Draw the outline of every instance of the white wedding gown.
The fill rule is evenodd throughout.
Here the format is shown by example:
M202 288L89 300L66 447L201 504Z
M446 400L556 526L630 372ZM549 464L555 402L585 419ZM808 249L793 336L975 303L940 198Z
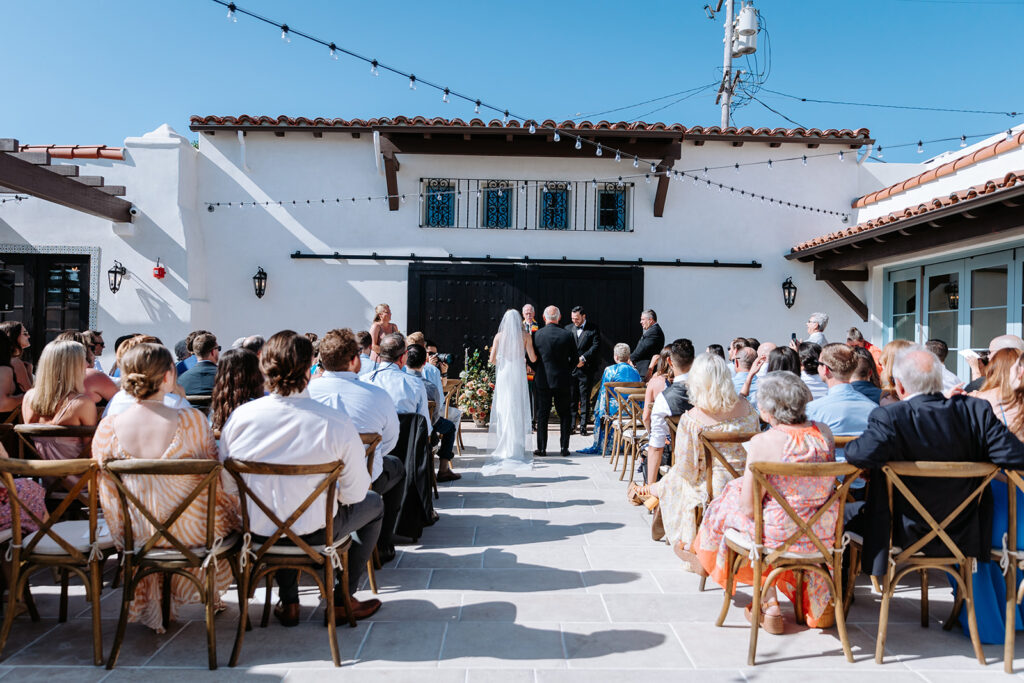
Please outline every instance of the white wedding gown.
M488 441L489 458L481 471L486 475L529 471L533 469L532 453L527 448L531 430L531 415L526 374L525 351L522 334L522 321L519 312L509 309L503 317L499 329L496 358L497 364L495 388L492 400Z

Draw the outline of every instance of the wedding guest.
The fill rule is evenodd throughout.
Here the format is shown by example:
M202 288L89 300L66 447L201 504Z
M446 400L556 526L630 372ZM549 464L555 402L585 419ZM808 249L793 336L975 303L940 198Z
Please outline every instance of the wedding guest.
M878 406L873 401L853 388L849 382L859 363L859 358L853 348L845 344L834 343L826 345L819 356L818 374L828 387L827 394L808 403L806 409L807 419L827 425L834 435L847 436L860 435L867 425L869 415ZM836 459L843 459L838 454Z
M358 341L349 328L329 330L321 341L321 359L324 370L322 377L310 381L309 395L320 403L342 411L349 416L359 433L379 433L382 438L375 451L371 470L372 490L382 497L384 508L383 522L377 546L381 562L386 563L395 557L395 551L392 536L401 507L404 492L405 466L401 459L389 454L398 443L400 432L399 420L394 403L384 389L359 380L360 359Z
M440 370L434 365L427 362L422 368L422 374L425 380L429 382L436 388L439 395L444 397L444 388ZM406 337L406 346L418 345L426 348L426 341L422 332L413 332ZM442 402L438 402L436 406L443 408Z
M650 359L656 355L665 345L665 336L657 322L657 314L652 308L642 311L640 322L643 331L642 335L630 357L630 360L642 377L647 377Z
M319 338L317 334L312 332L308 332L303 335L312 343L313 349L313 361L310 370L310 374L311 378L319 377L321 373L319 355Z
M105 418L99 423L92 445L93 458L102 463L110 460L135 459L152 460L205 459L216 460L218 455L212 431L204 415L192 407L178 410L166 406L165 396L176 384L177 374L171 352L159 344L141 343L133 346L118 360L122 371L122 389L133 399L133 405L119 415ZM193 582L177 577L171 580L171 596L163 596L163 582L157 574L142 579L129 606L129 621L142 623L159 633L163 633L162 602L169 601L172 620L183 605L200 602L199 590ZM201 479L201 475L124 477L125 485L162 520L180 505L186 493ZM104 516L116 545L121 550L124 544L124 524L131 523L135 539L147 539L152 532L150 524L140 519L123 520L118 491L108 477L99 478L99 494ZM207 497L203 495L191 503L174 525L174 535L190 548L206 544ZM218 485L215 501L215 538L225 538L239 528L238 499ZM231 585L232 576L228 561L216 565L215 585L218 597ZM202 584L204 569L185 569L195 576ZM156 547L172 547L167 541L160 539Z
M399 333L398 326L391 322L391 310L388 304L382 303L375 306L375 316L373 320L369 331L371 338L371 360L375 362L380 361L381 342L384 336Z
M406 354L406 373L417 378L423 383L429 401L434 401L435 405L434 413L431 417L433 431L440 436L440 446L438 452L439 465L436 477L437 482L446 482L461 479L461 475L451 470L451 462L454 456L453 450L456 436L456 425L451 421L443 417L443 395L423 376L423 371L426 361L426 351L420 344L413 344L408 346Z
M6 335L0 334L0 413L5 419L14 411L22 405L24 394L18 390L13 369L10 364L11 358L11 343Z
M179 377L187 371L196 365L199 360L195 354L194 341L201 334L213 334L206 330L195 330L186 335L186 348L188 355L184 360L176 364L176 370Z
M531 333L538 331L540 327L536 320L536 312L534 306L528 303L522 307L523 326L525 331Z
M187 340L183 339L175 343L173 351L175 356L176 368L177 370L177 363L183 362L190 354L187 344Z
M802 342L797 349L801 367L800 378L811 393L812 399L817 399L827 395L828 387L818 374L819 358L821 351L821 346L812 342Z
M882 368L880 375L880 387L881 395L879 403L883 406L900 400L896 391L892 373L896 355L914 344L906 340L898 339L890 342L884 346L880 357Z
M732 379L736 393L747 400L756 407L757 377L757 371L752 368L757 360L757 353L753 347L746 346L737 350L734 359L734 371L732 375Z
M108 373L111 378L120 378L120 371L117 364L117 357L124 343L133 338L139 336L139 333L132 333L127 335L123 335L117 338L114 345L115 361Z
M726 358L724 348L719 344L711 344L706 347L706 352L714 354L719 356L724 359Z
M17 385L22 392L27 392L34 384L33 367L27 350L30 346L30 336L28 330L20 321L7 321L0 324L0 334L7 336L11 343L11 366L14 371Z
M851 377L851 387L867 397L877 405L881 398L880 381L874 357L863 347L852 347L858 359L858 365Z
M82 344L85 349L88 367L86 371L84 383L84 393L95 403L102 401L108 401L118 392L118 386L103 371L95 368L95 358L84 332L66 331L58 335L54 341L72 341Z
M660 504L666 539L679 554L690 549L697 530L696 510L706 502L706 477L710 475L704 470L704 457L700 437L703 432L754 434L759 428L756 410L737 395L727 364L715 355L705 353L696 357L690 370L688 380L689 400L694 407L681 416L676 432L674 446L675 463L660 482L634 488L638 496L650 495L655 500L646 502L649 508ZM746 459L743 444L723 444L717 448L737 470L741 470ZM710 474L714 495L719 495L729 478L727 470L716 464Z
M757 357L756 368L752 366L752 371L759 377L763 377L768 371L768 359L772 351L779 347L771 342L765 342L760 344L756 347L757 351Z
M939 339L931 339L924 344L925 348L935 354L942 364L943 392L947 393L955 387L965 384L957 375L949 370L945 365L948 354L948 345L943 341Z
M46 490L37 482L26 477L15 477L14 481L16 493L20 501L19 507L28 507L37 517L45 522L48 515L46 503ZM10 530L14 524L7 486L0 485L0 531ZM38 531L38 526L30 515L22 511L20 518L22 534ZM0 457L4 458L9 457L4 449L0 445Z
M134 404L134 398L122 387L109 401L103 413L104 418L122 413ZM149 335L134 335L119 345L116 356L115 367L120 367L120 361L131 349L141 344L152 344L161 345L160 339ZM185 399L185 391L177 384L177 379L174 386L168 391L162 393L162 399L169 408L176 409L191 407Z
M876 363L876 371L880 373L881 365L881 349L867 341L859 329L855 327L850 327L847 333L847 344L855 348L859 347L864 349L869 353Z
M406 347L404 338L399 332L383 336L380 341L380 353L381 361L377 369L360 376L360 380L384 389L390 396L398 413L417 413L423 416L427 424L428 433L433 434L432 417L429 412L426 390L422 380L407 374L402 370L406 359Z
M96 330L85 330L82 333L85 338L87 351L89 351L93 359L93 368L100 372L104 372L100 362L100 358L105 348L105 343L103 339L102 331Z
M834 461L834 440L827 426L808 420L805 411L807 398L806 389L796 376L787 372L770 373L762 380L759 392L759 409L761 417L772 428L753 437L747 445L747 461L743 476L727 483L723 491L710 502L705 510L695 548L702 567L713 580L724 586L726 582L728 549L724 539L726 529L736 529L751 539L754 534L754 507L763 504L763 535L766 548L776 548L791 537L795 527L775 498L763 502L754 499L754 481L749 466L752 462L822 463ZM776 585L791 601L802 600L807 626L825 629L834 622L834 607L830 601L830 592L824 580L812 572L803 572L803 595L796 594L796 578L789 571L780 576ZM810 519L834 490L834 477L794 477L769 475L768 479L804 521ZM762 614L755 617L766 631L773 634L783 634L783 621L776 590L774 586L769 588L762 603ZM827 545L832 543L839 509L834 507L822 513L812 526L815 535ZM803 553L817 552L811 539L804 537L789 547L790 552ZM750 585L753 571L746 564L735 576L735 581Z
M609 382L641 382L641 375L631 362L629 345L624 343L615 344L613 351L614 364L607 367L602 374L597 401L594 413L594 423L596 427L594 434L594 441L591 446L578 451L579 453L590 454L600 453L604 447L604 432L606 427L602 422L602 415L615 415L618 411L618 404L613 401L609 402L605 385Z
M446 376L449 368L448 363L442 362L439 358L438 347L436 343L430 339L426 339L424 345L427 352L428 363L437 368L442 378Z
M95 402L85 393L84 384L88 364L85 347L76 341L54 341L44 347L40 360L36 386L26 392L22 410L23 421L27 424L45 424L65 426L89 426L97 424L97 410ZM76 437L34 437L33 442L38 453L43 459L58 460L80 458L89 443L88 439Z
M671 363L671 355L672 345L666 345L652 361L651 368L651 377L646 386L642 419L644 425L649 431L651 427L651 415L655 398L662 393L671 382L674 375Z
M987 358L982 351L980 357L966 359L971 369L972 381L963 389L968 393L979 390L985 381L985 365L992 356L1001 349L1010 348L1024 351L1024 339L1016 335L1010 334L996 336L989 342Z
M219 358L216 368L216 376L211 395L211 401L209 414L211 425L214 431L222 430L233 411L240 406L265 395L264 378L260 370L258 356L248 349L238 348L225 351Z
M825 313L821 312L815 312L810 315L806 324L808 337L805 342L813 343L821 347L828 343L825 337L824 333L830 317Z
M649 436L645 467L647 483L654 483L659 478L660 468L664 461L664 450L670 435L670 429L666 421L670 417L679 416L692 408L689 397L687 384L690 370L694 360L694 348L689 339L676 339L670 347L669 360L673 378L672 382L652 399L645 401L645 412L648 404L653 404L650 412Z
M253 335L248 337L241 343L240 347L248 350L259 356L266 341L261 335Z
M334 531L335 539L325 539L325 499L322 495L291 527L310 545L321 545L353 534L353 542L349 554L349 577L338 574L336 591L357 591L380 533L384 507L380 495L370 490L370 478L365 462L365 452L358 433L346 413L314 401L307 390L312 354L311 341L287 329L274 335L267 342L260 357L260 366L271 394L237 407L221 431L221 458L271 464L303 465L342 461L344 465L338 483ZM275 480L264 476L246 476L246 483L260 499L276 503L275 515L284 520L302 503L321 479L321 475L287 477ZM297 626L300 618L297 570L281 569L275 573L281 602L274 615L285 627ZM254 542L263 543L276 527L254 503L248 509ZM380 600L360 601L352 597L352 606L356 619L368 618L381 607ZM337 619L345 620L343 611L338 613Z
M221 348L213 334L201 334L196 336L192 343L193 354L198 359L195 365L179 377L178 382L187 395L210 395L214 385Z
M372 348L372 338L368 331L360 331L356 333L356 340L359 346L359 355L361 363L361 372L368 372L374 369L372 360L370 355Z
M787 371L799 376L800 372L800 362L798 354L791 347L777 347L769 353L766 365L768 374L769 372Z

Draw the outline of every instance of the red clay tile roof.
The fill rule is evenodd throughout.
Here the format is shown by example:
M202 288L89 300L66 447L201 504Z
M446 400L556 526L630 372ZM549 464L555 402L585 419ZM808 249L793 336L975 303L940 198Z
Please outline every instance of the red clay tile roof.
M1015 149L1024 145L1024 130L1006 139L1000 140L954 160L890 186L863 196L855 200L852 204L852 208L861 208L878 202L895 195L909 190L922 184L954 173L960 170L1002 153Z
M348 120L339 118L315 118L279 116L191 116L190 126L286 126L309 127L362 128L382 126L469 127L520 129L527 127L518 121L510 120L506 125L496 118L487 123L478 117L470 120L403 116ZM732 135L746 137L785 138L806 138L867 140L870 134L867 128L835 130L804 129L733 127L722 129L718 126L704 127L700 126L688 127L678 123L670 124L659 122L648 123L641 121L600 122L566 120L561 123L548 119L537 124L550 127L557 126L560 130L575 131L606 130L627 132L634 131L671 131L694 135Z
M848 228L806 241L792 248L791 253L796 253L824 245L828 243L860 234L916 216L959 203L969 202L980 197L1003 191L1016 185L1024 184L1024 169L1006 173L1005 176L946 195L939 196L925 203L907 207L900 211L892 212L858 224Z
M124 149L119 147L109 147L105 145L20 145L20 152L49 152L51 157L62 159L101 159L124 160Z

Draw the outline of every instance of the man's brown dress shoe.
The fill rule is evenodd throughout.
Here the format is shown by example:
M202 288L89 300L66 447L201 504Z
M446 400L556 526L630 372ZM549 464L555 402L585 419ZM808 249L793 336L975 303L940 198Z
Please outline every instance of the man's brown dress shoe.
M276 606L274 610L274 615L283 626L288 627L294 627L298 625L300 617L300 607L299 603L289 604L285 604L281 603Z
M353 615L356 620L361 620L369 617L376 613L382 605L381 601L377 599L372 599L365 601L356 600L353 596L351 600ZM336 625L346 625L348 622L343 605L335 605L335 619Z

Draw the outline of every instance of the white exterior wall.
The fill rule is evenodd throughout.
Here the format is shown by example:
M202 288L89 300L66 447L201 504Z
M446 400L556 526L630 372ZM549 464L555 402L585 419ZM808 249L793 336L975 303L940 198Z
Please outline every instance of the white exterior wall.
M115 233L112 223L35 199L0 206L0 243L98 247L97 325L110 340L128 332L151 331L170 345L197 327L213 330L224 345L245 334L269 334L284 328L322 332L334 326L368 327L376 303L389 302L400 329L407 330L407 263L292 260L293 251L512 257L575 258L761 262L762 269L645 267L645 306L656 310L668 338L689 336L698 348L747 335L783 343L793 331L803 337L808 313L821 310L831 314L828 336L841 340L847 326L864 324L830 289L814 280L810 266L783 259L792 245L834 229L835 217L774 206L686 181L672 181L663 218L652 217L656 179L649 185L638 177L632 199L633 233L419 228L419 178L443 178L588 180L636 173L628 159L528 158L400 155L399 190L410 198L394 213L380 200L337 206L284 206L206 209L206 202L298 200L386 194L385 178L377 173L371 137L325 132L321 139L301 130L282 137L256 131L245 136L245 168L238 138L234 133L201 134L199 151L165 125L151 134L126 140L126 161L79 161L83 174L104 175L108 184L123 184L140 213L134 225ZM710 179L788 201L844 211L862 186L864 172L850 153L844 161L809 155L807 167L798 162L710 172ZM740 148L727 143L685 144L677 170L798 156L806 147L748 142ZM117 295L107 289L106 272L116 258L130 271ZM790 275L799 289L794 309L782 305L781 282ZM266 297L256 299L251 278L261 265L269 275ZM168 275L160 282L150 274L158 256ZM622 311L622 315L639 319L639 311Z

